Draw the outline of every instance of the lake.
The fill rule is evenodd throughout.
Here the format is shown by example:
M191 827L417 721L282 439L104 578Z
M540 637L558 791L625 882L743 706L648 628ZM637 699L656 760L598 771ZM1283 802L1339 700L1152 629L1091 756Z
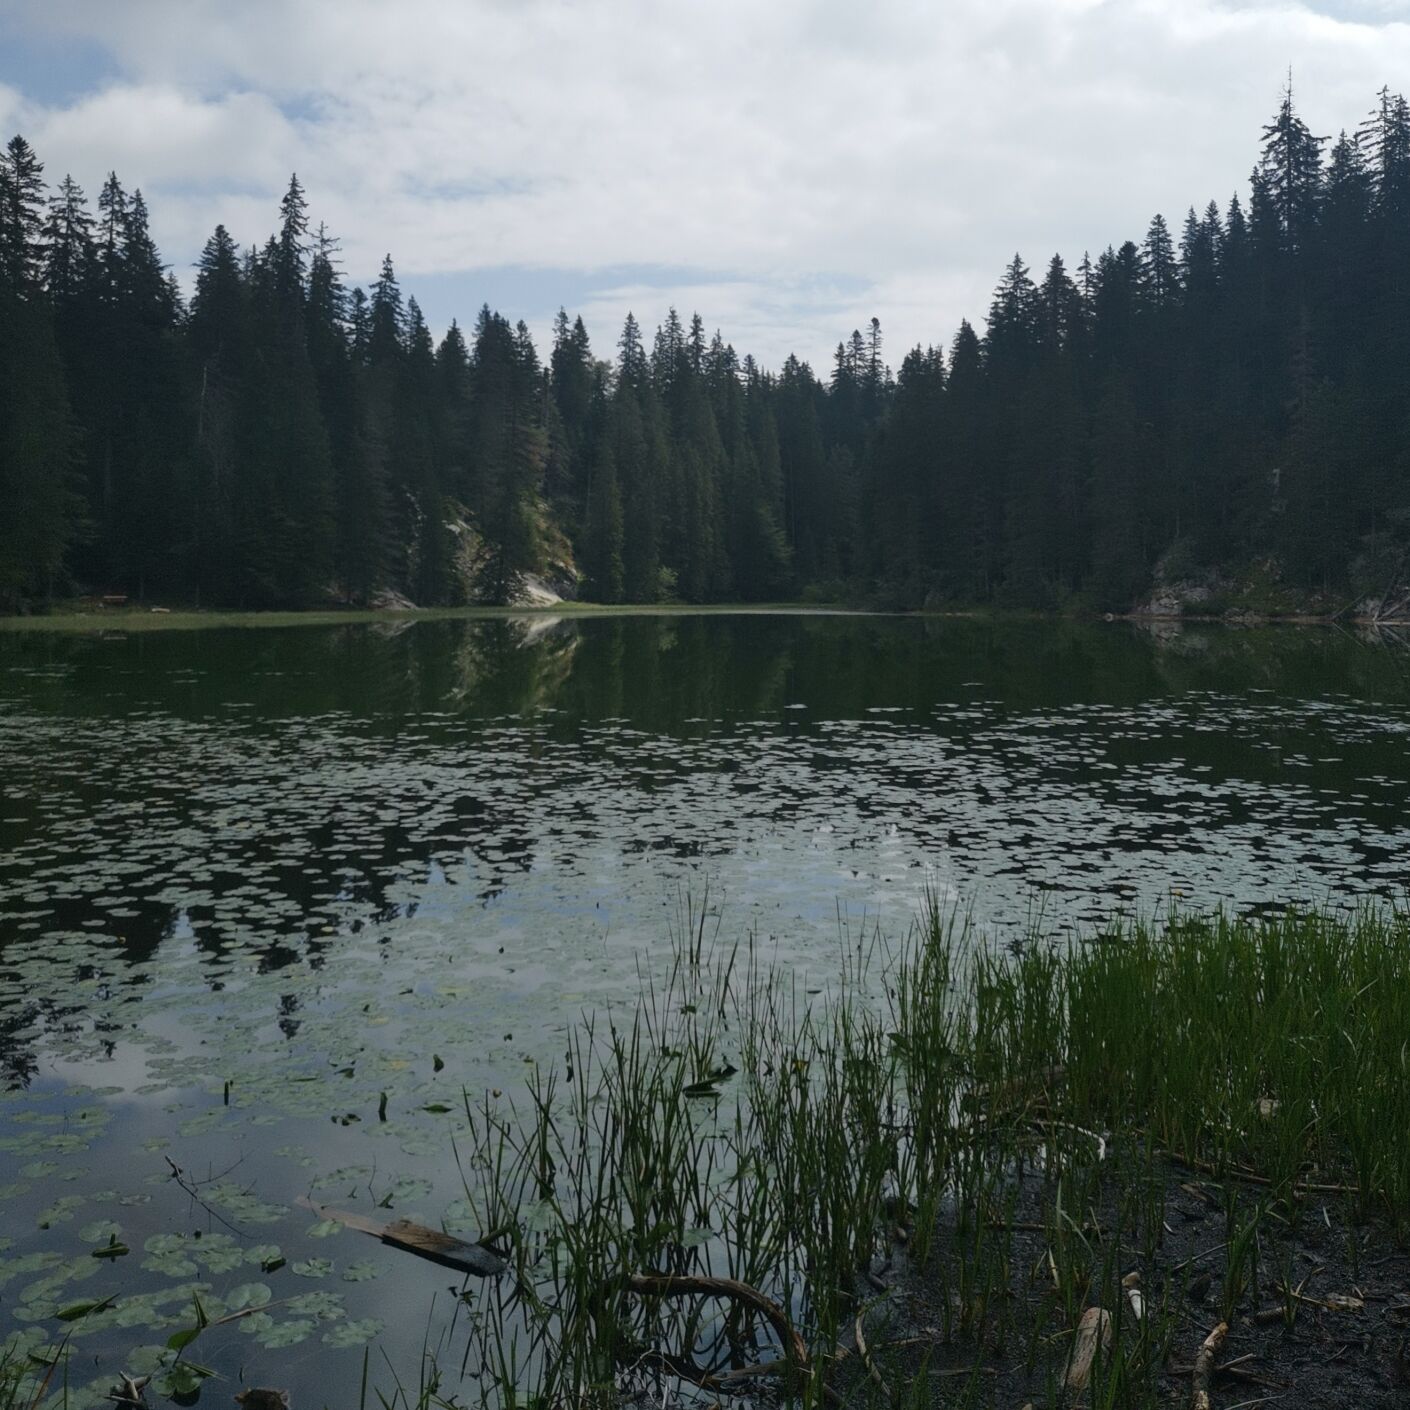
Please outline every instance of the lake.
M710 933L745 938L813 991L835 979L842 951L880 933L899 942L929 895L973 922L978 944L1018 942L1032 925L1081 932L1119 909L1404 898L1410 878L1410 653L1394 640L1331 629L1186 627L784 613L656 614L122 632L0 631L0 1333L17 1352L41 1351L72 1330L71 1405L98 1404L120 1368L142 1369L201 1299L211 1320L267 1303L268 1310L206 1329L190 1354L218 1374L203 1399L225 1404L240 1382L292 1387L295 1404L356 1404L367 1344L414 1386L423 1337L451 1352L476 1304L453 1275L320 1218L298 1199L477 1234L453 1148L466 1093L509 1104L530 1072L559 1060L580 1014L633 1003L645 967L703 914ZM113 1294L116 1302L64 1328L56 1311Z

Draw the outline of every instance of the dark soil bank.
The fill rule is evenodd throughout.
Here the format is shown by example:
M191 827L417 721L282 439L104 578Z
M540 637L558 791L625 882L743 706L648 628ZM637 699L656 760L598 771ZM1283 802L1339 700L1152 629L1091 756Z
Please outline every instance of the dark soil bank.
M907 1253L915 1238L901 1228L892 1261L872 1269L863 1324L864 1357L854 1347L844 1359L835 1385L848 1403L1021 1407L1190 1405L1195 1358L1205 1337L1227 1316L1229 1332L1216 1358L1209 1388L1213 1410L1277 1403L1307 1408L1410 1406L1410 1251L1382 1221L1355 1222L1345 1193L1307 1190L1296 1208L1270 1201L1259 1185L1189 1170L1161 1156L1108 1150L1083 1173L1045 1174L1041 1151L1021 1169L1012 1167L977 1207L943 1213L923 1267ZM1092 1306L1112 1313L1113 1340L1084 1390L1066 1386L1065 1375L1080 1313ZM1121 1283L1135 1273L1143 1302L1141 1323Z

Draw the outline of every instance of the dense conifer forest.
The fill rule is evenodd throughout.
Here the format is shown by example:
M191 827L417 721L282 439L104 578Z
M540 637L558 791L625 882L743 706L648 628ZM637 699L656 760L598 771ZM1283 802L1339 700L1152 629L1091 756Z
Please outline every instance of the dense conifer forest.
M311 222L301 183L292 179L269 241L245 251L219 226L202 252L189 305L153 243L145 200L110 174L92 207L69 177L50 190L39 155L17 135L0 164L0 606L13 610L80 593L247 608L377 602L393 592L422 605L511 601L531 573L601 603L849 598L903 606L946 603L1123 611L1172 578L1264 582L1319 603L1384 593L1405 578L1410 535L1410 105L1385 90L1355 131L1319 138L1298 115L1290 89L1264 134L1247 196L1190 209L1177 230L1157 215L1145 233L1068 267L1058 255L1037 271L1015 255L999 280L982 334L965 321L948 345L908 350L893 375L876 321L842 341L825 370L792 358L772 372L673 309L650 338L630 315L606 358L580 321L560 313L546 362L525 328L484 307L468 332L453 324L438 344L387 258L370 290L346 287L333 236Z

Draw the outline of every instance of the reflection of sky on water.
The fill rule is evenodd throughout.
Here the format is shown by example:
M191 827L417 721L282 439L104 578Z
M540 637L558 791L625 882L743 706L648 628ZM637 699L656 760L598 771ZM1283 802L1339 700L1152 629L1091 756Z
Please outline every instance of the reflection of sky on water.
M246 1197L286 1211L240 1236L286 1246L291 1264L338 1250L330 1283L352 1320L398 1304L416 1311L389 1333L413 1361L437 1274L338 1238L314 1241L294 1200L341 1167L340 1199L392 1195L394 1212L438 1222L462 1192L450 1146L462 1090L516 1092L531 1064L561 1058L566 1030L584 1010L631 1003L643 952L659 958L705 898L723 939L747 935L810 989L836 976L840 949L877 925L899 938L929 893L999 937L1019 932L1039 908L1054 924L1094 923L1116 903L1150 908L1179 892L1204 905L1401 893L1410 877L1410 835L1403 813L1410 725L1403 663L1312 636L1213 634L1159 647L1134 633L858 619L652 619L534 625L442 623L390 635L357 629L185 634L117 641L0 638L0 1055L18 1086L0 1101L0 1173L9 1261L59 1249L88 1288L155 1289L171 1281L140 1267L148 1237L214 1220L173 1186L165 1157L215 1182L236 1225ZM100 1217L119 1222L135 1253L93 1274L78 1230ZM322 1321L297 1346L262 1352L295 1385L326 1352ZM234 1375L254 1340L233 1332L211 1355ZM343 1284L339 1268L372 1255L387 1281ZM84 1197L72 1217L35 1227L59 1190ZM95 1334L108 1347L170 1334L156 1326Z

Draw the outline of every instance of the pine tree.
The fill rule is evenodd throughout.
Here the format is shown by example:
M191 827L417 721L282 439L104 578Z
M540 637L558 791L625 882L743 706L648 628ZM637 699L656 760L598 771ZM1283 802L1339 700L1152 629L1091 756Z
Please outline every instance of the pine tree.
M1016 253L996 289L990 308L987 333L984 344L986 358L991 366L1005 372L1021 369L1027 364L1036 342L1037 291L1020 256Z
M1321 147L1328 139L1314 136L1295 110L1290 78L1276 118L1263 129L1263 148L1258 169L1287 251L1296 252L1305 246L1316 223L1321 171Z
M649 367L638 324L633 314L628 311L619 343L619 358L618 365L620 378L639 390L646 384Z
M368 318L367 359L371 366L386 366L399 361L402 354L405 329L405 312L401 293L390 254L384 256L378 280L373 287Z
M307 200L295 173L280 204L280 227L273 271L278 294L291 305L301 302L304 290L308 250L308 223Z
M1174 299L1179 290L1179 277L1173 242L1164 218L1157 213L1151 221L1142 250L1141 266L1142 286L1148 303L1156 309L1163 309Z
M17 299L33 298L40 292L45 261L44 230L45 191L42 175L43 166L26 140L17 134L8 143L0 157L0 283Z
M198 382L195 424L193 509L200 546L195 563L195 589L207 600L229 600L236 583L231 537L237 491L239 457L236 420L241 381L247 356L246 295L237 246L222 224L207 241L199 261L195 291L186 330L187 347Z
M69 176L64 177L57 195L49 201L49 212L44 234L46 249L44 285L56 306L72 305L82 298L94 279L94 219L88 211L83 189Z

